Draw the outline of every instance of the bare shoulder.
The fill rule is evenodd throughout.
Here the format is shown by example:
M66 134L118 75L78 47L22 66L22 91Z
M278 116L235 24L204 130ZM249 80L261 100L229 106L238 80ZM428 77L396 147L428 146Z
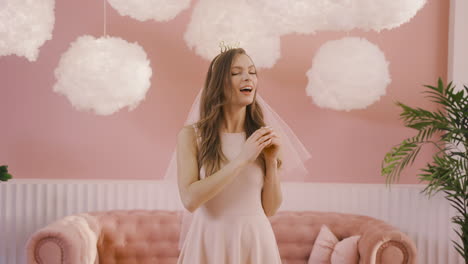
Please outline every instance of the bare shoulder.
M182 145L189 146L196 149L196 136L194 127L191 125L187 125L183 127L182 128L178 134L178 142L182 144Z
M193 126L191 125L187 125L183 127L182 127L180 131L179 132L178 137L189 138L195 138L195 130Z

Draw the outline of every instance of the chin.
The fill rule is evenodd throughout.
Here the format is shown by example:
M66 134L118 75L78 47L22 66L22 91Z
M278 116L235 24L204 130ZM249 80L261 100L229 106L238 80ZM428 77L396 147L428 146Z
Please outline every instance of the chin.
M249 98L248 100L244 100L248 103L245 104L246 106L252 104L254 101L253 97L251 98Z
M240 105L242 105L246 106L252 104L254 101L254 94L251 95L247 97L245 97L243 94L244 97L239 98L239 101L238 101Z

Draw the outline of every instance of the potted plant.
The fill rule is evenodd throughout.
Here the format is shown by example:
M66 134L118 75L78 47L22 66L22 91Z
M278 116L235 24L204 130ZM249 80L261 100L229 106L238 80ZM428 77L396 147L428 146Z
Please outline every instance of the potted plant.
M6 165L2 165L4 166L0 166L0 181L6 181L12 178L11 174L8 173L8 166Z
M461 242L453 241L455 248L468 264L468 178L467 174L468 170L468 86L457 92L451 82L445 87L440 77L437 87L423 85L431 90L423 92L429 94L427 97L441 106L443 110L429 111L419 108L412 108L400 102L395 103L403 109L400 116L406 127L412 128L418 131L416 136L406 139L401 143L392 148L384 157L381 167L381 174L386 177L387 185L398 180L402 169L408 165L413 163L421 147L426 144L433 144L439 149L433 157L432 164L427 164L425 168L421 169L424 173L418 174L420 181L426 181L427 185L422 192L430 196L442 190L445 197L456 210L457 214L451 219L455 226L455 231ZM441 138L435 142L430 139L435 132L441 132Z

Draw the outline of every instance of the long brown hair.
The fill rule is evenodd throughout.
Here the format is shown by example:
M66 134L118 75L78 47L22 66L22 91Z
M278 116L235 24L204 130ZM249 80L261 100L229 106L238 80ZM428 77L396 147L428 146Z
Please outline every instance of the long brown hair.
M213 174L221 168L221 164L227 160L222 151L221 145L220 130L221 125L224 118L223 111L223 106L228 104L233 92L231 88L231 66L236 55L241 54L247 55L244 49L240 48L235 48L223 52L218 55L211 61L206 77L200 101L200 120L194 124L198 127L198 133L197 137L200 137L200 147L198 153L198 161L199 167L205 165L205 172L207 177ZM252 104L246 106L246 114L244 127L247 138L258 129L265 125L262 109L256 100L257 89L255 89L254 99ZM264 154L262 152L257 159L261 163L264 173L266 170L266 164ZM282 161L278 159L278 168L280 168Z

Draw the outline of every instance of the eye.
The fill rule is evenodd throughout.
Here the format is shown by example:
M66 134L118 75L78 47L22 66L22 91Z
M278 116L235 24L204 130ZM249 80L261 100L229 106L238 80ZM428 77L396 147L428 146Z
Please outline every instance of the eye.
M251 72L248 74L257 74L257 72ZM240 73L232 73L232 75L237 75Z

